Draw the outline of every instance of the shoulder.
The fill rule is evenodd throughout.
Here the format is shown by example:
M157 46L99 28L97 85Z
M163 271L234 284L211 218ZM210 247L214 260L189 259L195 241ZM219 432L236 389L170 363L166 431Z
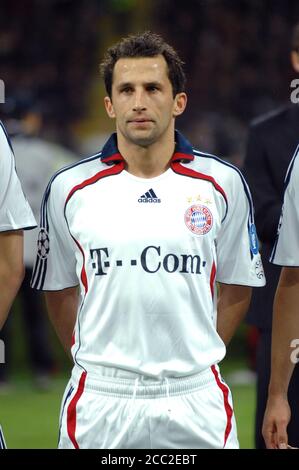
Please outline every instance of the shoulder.
M10 139L4 126L2 122L0 120L0 149L1 153L8 150L12 152L13 154L13 151Z
M49 225L49 212L59 218L63 213L66 201L72 189L101 170L105 165L101 161L101 152L90 157L80 160L75 163L66 166L54 173L47 186L42 200L40 220L40 225L48 231Z
M299 142L298 145L296 149L293 157L290 163L286 174L285 181L285 190L289 184L295 188L297 188L299 184Z
M15 164L14 159L14 155L10 140L6 131L1 121L0 122L0 176L2 185L11 178Z
M231 185L233 182L236 184L245 182L244 178L241 172L237 167L215 155L203 152L193 148L193 153L195 157L191 163L194 170L207 175L214 179L217 182L221 183L225 186Z
M195 149L193 149L194 159L191 163L194 170L205 175L210 178L212 183L215 182L214 185L224 197L229 207L233 207L237 200L247 201L246 204L248 204L251 212L253 211L252 207L253 207L251 194L246 181L242 173L237 167L218 157L212 154L205 153Z
M106 167L106 165L101 162L101 152L92 156L76 161L78 162L73 163L62 168L56 172L54 174L50 180L45 193L52 193L59 194L65 196L77 185L81 183Z

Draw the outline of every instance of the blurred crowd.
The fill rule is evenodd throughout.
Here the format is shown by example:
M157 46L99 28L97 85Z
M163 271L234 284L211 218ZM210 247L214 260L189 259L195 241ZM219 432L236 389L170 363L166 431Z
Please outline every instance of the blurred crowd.
M101 37L98 22L100 15L99 2L93 1L86 2L60 1L49 0L45 1L27 0L23 2L12 0L2 0L0 8L0 53L1 77L6 86L6 102L0 111L4 120L14 112L15 101L25 101L31 98L34 102L42 106L47 133L53 137L67 144L71 144L69 129L70 123L83 117L86 110L86 94L91 76L96 70L98 57L96 57L97 43Z
M290 82L296 76L290 65L289 56L291 30L299 15L299 2L292 0L210 0L206 1L190 0L183 2L176 0L161 0L157 9L157 21L159 30L168 37L184 58L188 80L189 102L189 110L183 123L186 134L191 127L190 137L201 149L223 156L241 167L244 156L247 132L249 121L253 118L276 107L290 98Z
M297 0L237 0L189 0L185 3L178 0L152 0L149 4L147 17L139 20L136 11L145 7L146 2L134 0L91 0L87 2L66 0L28 0L21 2L14 0L2 0L0 8L0 50L1 78L6 84L6 105L0 108L0 117L5 118L5 113L9 114L15 99L27 97L29 91L43 107L45 124L48 135L69 146L77 145L72 124L86 118L95 104L89 102L89 89L98 73L98 63L110 37L127 35L132 17L136 18L131 30L150 29L160 33L177 49L186 62L190 106L181 121L184 132L203 150L217 153L239 165L242 163L247 126L250 119L266 111L274 108L288 98L290 93L289 84L294 75L289 64L288 55L291 28L299 12L299 6Z
M69 146L75 145L76 138L73 134L72 123L82 120L91 112L89 108L96 105L88 99L91 84L97 75L102 52L107 45L109 34L114 38L129 33L130 18L137 18L131 30L150 29L160 33L177 48L186 63L190 104L186 116L182 117L181 125L193 141L204 150L220 154L241 165L247 126L251 118L275 107L287 99L290 93L289 84L294 75L289 64L288 55L291 28L299 12L299 6L297 0L237 0L189 0L185 3L178 0L152 0L149 4L147 17L139 20L136 11L145 7L146 2L134 0L91 0L87 2L66 0L28 0L21 2L14 0L2 0L0 8L0 50L1 78L6 84L6 106L1 106L0 117L5 118L2 112L9 113L15 97L22 98L33 91L36 100L43 105L45 124L48 135Z

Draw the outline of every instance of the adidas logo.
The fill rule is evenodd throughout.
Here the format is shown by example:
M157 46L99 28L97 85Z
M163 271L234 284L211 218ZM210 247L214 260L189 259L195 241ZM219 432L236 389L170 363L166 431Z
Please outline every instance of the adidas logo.
M140 203L161 203L161 199L158 198L155 193L153 189L152 188L150 189L138 199L139 204Z

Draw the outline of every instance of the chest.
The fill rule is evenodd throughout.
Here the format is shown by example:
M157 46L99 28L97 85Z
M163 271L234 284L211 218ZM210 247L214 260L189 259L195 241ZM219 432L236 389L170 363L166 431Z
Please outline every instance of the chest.
M182 244L203 245L208 244L215 240L220 229L222 220L225 214L225 203L222 196L217 192L211 183L168 173L168 177L151 180L126 177L110 177L77 191L69 202L66 209L66 215L72 235L84 245L106 246L111 244L118 246L165 241L169 244Z

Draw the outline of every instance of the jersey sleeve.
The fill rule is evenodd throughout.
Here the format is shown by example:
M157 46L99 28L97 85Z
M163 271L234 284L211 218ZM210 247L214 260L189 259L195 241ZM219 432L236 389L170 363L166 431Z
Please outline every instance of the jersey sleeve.
M76 273L76 260L74 242L69 232L66 220L64 216L64 200L61 192L63 185L56 185L54 180L54 185L50 182L44 195L41 209L40 228L37 243L37 255L31 281L31 285L34 289L51 291L60 290L78 285L79 282Z
M33 228L37 226L34 216L27 200L24 194L15 169L15 161L13 151L7 135L1 123L0 124L0 206L0 231L8 231L13 230Z
M278 231L276 240L270 259L272 263L282 266L299 267L299 191L298 187L299 183L299 145L298 147L288 169L285 180L285 188L283 205L280 219L278 227Z
M265 285L265 277L262 263L258 248L258 241L254 221L254 214L252 201L249 189L246 182L241 174L236 170L232 170L231 175L231 179L226 185L227 189L226 193L227 199L227 212L224 219L216 241L217 263L216 280L223 283L249 286L256 287L261 287Z

